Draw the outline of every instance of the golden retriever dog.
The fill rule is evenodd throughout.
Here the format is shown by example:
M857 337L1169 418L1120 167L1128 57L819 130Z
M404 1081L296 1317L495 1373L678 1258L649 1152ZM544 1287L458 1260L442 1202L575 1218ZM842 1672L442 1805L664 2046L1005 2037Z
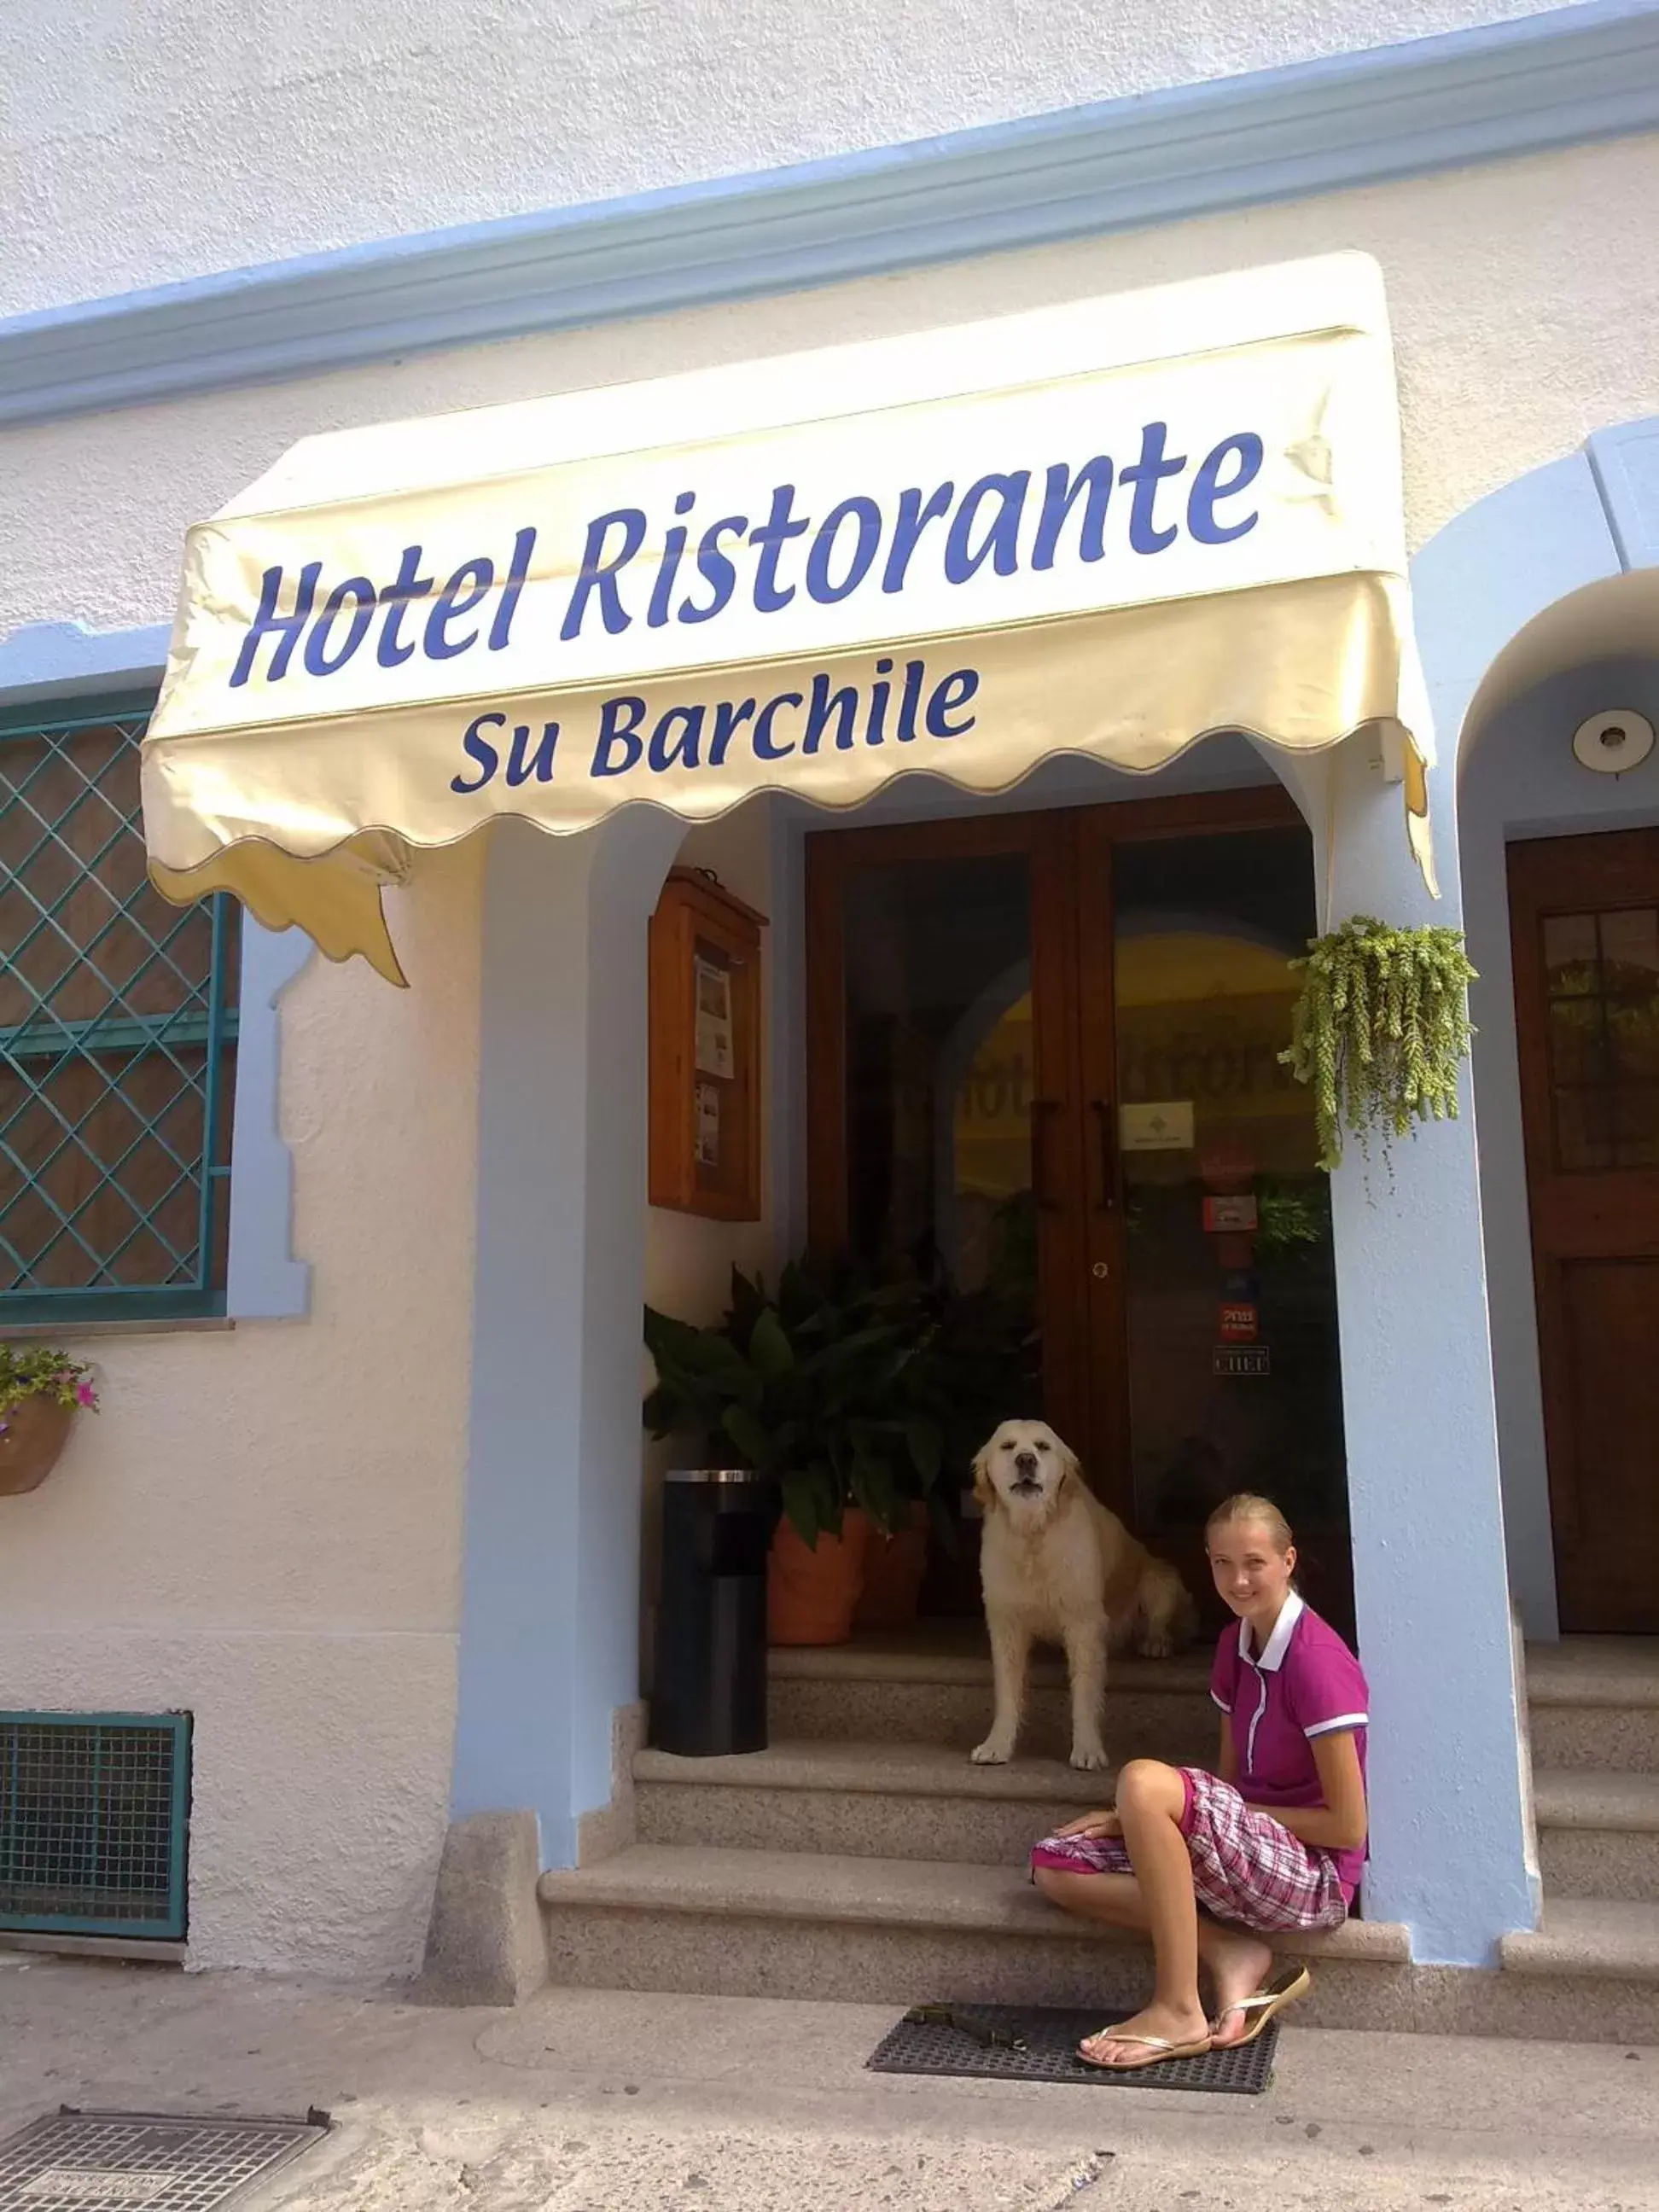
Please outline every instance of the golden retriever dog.
M994 1711L990 1734L970 1754L975 1763L1005 1764L1013 1754L1020 1728L1030 1647L1037 1640L1060 1644L1067 1660L1072 1706L1072 1765L1088 1770L1108 1765L1100 1731L1109 1650L1163 1658L1192 1637L1197 1626L1194 1602L1173 1567L1152 1557L1084 1483L1076 1456L1045 1423L1010 1419L1000 1426L974 1461L975 1492L982 1508L981 1581L993 1657Z

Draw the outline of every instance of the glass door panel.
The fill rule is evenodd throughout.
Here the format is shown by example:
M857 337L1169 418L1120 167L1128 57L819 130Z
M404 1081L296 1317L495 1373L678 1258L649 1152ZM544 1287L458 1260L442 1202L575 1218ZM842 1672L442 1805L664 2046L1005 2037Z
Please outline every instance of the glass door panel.
M1213 1504L1243 1487L1275 1497L1298 1528L1313 1601L1341 1623L1351 1606L1334 1271L1327 1181L1317 1167L1311 1099L1277 1058L1289 1039L1297 958L1316 927L1310 837L1270 793L817 835L809 841L809 1115L813 1244L875 1261L939 1263L962 1291L994 1291L1013 1302L1041 1344L1042 1383L1008 1412L1041 1412L1079 1451L1094 1490L1204 1588L1197 1534Z
M1318 1168L1311 1097L1280 1062L1299 982L1291 965L1316 929L1311 860L1306 831L1288 828L1118 843L1110 850L1112 1093L1104 1103L1103 1193L1116 1217L1115 1290L1106 1322L1123 1349L1117 1413L1130 1518L1146 1534L1198 1531L1214 1504L1238 1490L1262 1491L1278 1501L1317 1554L1346 1561L1346 1485L1334 1267L1327 1178ZM1321 1599L1341 1611L1344 1595L1328 1588Z
M961 1290L1000 1289L1023 1304L1036 1327L1036 1234L1032 1170L1036 1066L1032 1000L1030 866L1025 854L1000 854L974 858L868 867L849 876L844 907L848 1243L855 1255L872 1261L939 1261Z
M1010 1339L1025 1340L1007 1412L1044 1416L1082 1449L1087 1443L1087 1330L1079 1193L1083 1162L1077 1039L1073 829L1066 816L1037 814L816 836L808 841L811 1239L819 1251L847 1250L866 1261L938 1267L960 1292L993 1294L1005 1309Z

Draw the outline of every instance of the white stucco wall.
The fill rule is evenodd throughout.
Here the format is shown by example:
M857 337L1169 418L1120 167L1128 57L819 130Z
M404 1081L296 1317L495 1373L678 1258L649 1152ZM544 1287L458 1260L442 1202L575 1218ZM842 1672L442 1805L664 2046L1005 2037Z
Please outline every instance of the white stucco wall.
M1577 447L1592 429L1654 411L1652 350L1635 338L1657 315L1650 210L1659 202L1659 137L1638 137L1418 180L644 321L570 331L52 423L0 434L0 528L9 555L0 578L0 629L76 615L95 629L171 620L178 550L185 528L259 473L291 442L314 431L514 399L913 329L1350 246L1375 253L1389 282L1405 420L1408 537L1414 546L1481 494Z
M191 1711L195 1715L190 1936L192 1963L249 1965L350 1976L407 1972L417 1961L447 1814L453 1714L461 1486L470 1354L481 848L440 856L393 916L414 988L405 994L314 959L284 1000L282 1125L296 1154L296 1249L313 1263L313 1314L308 1322L88 1339L76 1346L98 1366L104 1401L40 1492L0 1501L0 1706Z
M297 11L265 0L105 0L68 11L56 0L12 0L0 25L0 173L9 173L0 258L0 313L14 313L358 241L827 156L1128 93L1188 83L1537 13L1549 0L1204 0L1178 9L1137 0L1017 0L992 11L969 0L856 0L829 10L811 0L482 0L463 10L439 0L345 0L326 11Z

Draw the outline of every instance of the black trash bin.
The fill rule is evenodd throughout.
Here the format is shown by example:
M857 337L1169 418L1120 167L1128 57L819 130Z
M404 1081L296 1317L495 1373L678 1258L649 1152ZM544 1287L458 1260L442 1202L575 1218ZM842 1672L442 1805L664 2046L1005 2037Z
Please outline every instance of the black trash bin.
M772 1485L747 1469L677 1469L667 1472L663 1496L661 1589L656 1629L650 1736L655 1747L680 1755L707 1756L763 1750L767 1745L767 1563L775 1508Z

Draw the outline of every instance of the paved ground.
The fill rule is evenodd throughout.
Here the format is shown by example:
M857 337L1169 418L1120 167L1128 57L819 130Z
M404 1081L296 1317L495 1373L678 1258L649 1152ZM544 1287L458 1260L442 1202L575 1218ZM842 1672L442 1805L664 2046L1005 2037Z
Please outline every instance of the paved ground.
M1438 2206L1468 2212L1659 2212L1659 2050L1287 2032L1273 2089L1260 2100L868 2075L861 2063L896 2015L890 2008L554 1991L518 2013L423 2011L389 1996L271 1980L31 1959L0 1950L0 2134L58 2106L268 2113L330 2109L336 2132L255 2203L362 2212L838 2212L871 2206L926 2212L1401 2212Z

